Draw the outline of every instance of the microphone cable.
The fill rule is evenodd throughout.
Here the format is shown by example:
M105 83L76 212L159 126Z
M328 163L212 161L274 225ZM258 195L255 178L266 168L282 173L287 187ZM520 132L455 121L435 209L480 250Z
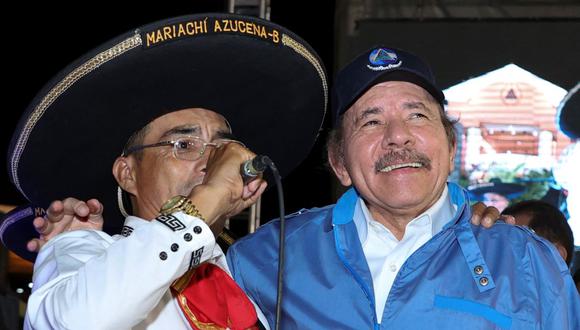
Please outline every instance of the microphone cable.
M264 162L270 169L273 175L277 189L280 218L279 241L279 248L278 252L279 256L278 261L277 288L276 309L275 326L275 330L280 330L280 324L282 309L283 283L283 277L285 261L285 212L283 188L282 186L281 177L277 168L270 158L266 156L261 156Z

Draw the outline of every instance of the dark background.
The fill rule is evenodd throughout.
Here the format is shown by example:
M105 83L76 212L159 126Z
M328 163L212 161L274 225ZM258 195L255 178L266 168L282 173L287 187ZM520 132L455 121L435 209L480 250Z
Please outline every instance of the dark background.
M519 18L515 19L458 19L398 20L372 19L362 20L357 23L357 34L352 37L347 37L339 44L338 63L344 63L360 52L380 43L393 47L397 47L411 51L426 59L431 65L440 87L444 89L512 63L538 76L567 90L575 86L580 79L580 19L547 19Z

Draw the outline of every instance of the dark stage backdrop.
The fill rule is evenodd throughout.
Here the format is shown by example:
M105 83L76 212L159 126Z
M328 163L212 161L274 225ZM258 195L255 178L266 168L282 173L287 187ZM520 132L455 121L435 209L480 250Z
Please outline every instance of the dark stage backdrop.
M509 63L513 63L567 90L573 87L580 78L580 20L443 20L409 21L365 20L358 22L356 36L339 38L337 63L340 68L356 54L377 44L407 49L423 57L432 65L437 81L441 88L446 88L473 77L504 66Z

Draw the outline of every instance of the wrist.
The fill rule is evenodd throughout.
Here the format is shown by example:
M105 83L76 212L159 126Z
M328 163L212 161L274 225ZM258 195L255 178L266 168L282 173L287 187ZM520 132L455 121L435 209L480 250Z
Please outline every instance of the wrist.
M206 221L202 214L188 197L180 195L176 195L168 200L164 203L160 210L160 215L170 215L176 212L182 212L190 216L196 217L200 219L205 222Z
M195 205L199 213L203 215L205 221L209 226L224 216L223 210L225 209L221 204L220 192L213 188L209 186L203 185L197 185L192 191L189 196L189 199L193 205Z

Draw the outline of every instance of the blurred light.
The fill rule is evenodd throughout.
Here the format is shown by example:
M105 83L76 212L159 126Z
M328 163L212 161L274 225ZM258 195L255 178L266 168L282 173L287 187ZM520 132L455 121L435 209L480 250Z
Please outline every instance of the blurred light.
M16 291L18 294L21 294L25 291L21 288L17 288Z
M32 289L33 285L33 284L31 281L28 285L28 287Z

